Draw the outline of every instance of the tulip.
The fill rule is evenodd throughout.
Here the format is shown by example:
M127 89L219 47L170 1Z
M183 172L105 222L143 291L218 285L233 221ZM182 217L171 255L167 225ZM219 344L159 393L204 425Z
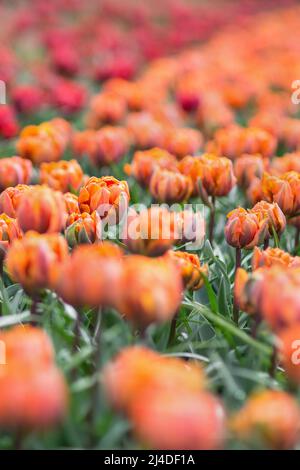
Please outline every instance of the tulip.
M67 214L70 215L75 213L80 214L78 202L78 198L75 194L68 192L67 192L63 194L63 196L65 203ZM1 196L0 194L0 198L1 200Z
M165 150L158 148L153 148L148 150L135 152L131 164L127 164L124 168L126 173L133 176L140 184L143 187L148 187L152 176L154 171L158 168L174 171L176 170L176 161L175 157Z
M224 410L218 399L211 394L204 392L197 393L182 389L178 394L175 389L171 390L159 390L149 390L137 396L131 407L130 415L135 434L140 441L150 448L162 450L177 450L181 449L208 450L223 448L225 437L225 415Z
M1 159L0 174L0 190L2 191L7 188L12 186L16 186L20 184L24 184L25 185L29 183L32 175L32 165L30 161L23 159L19 157L15 156Z
M118 309L122 315L136 326L143 330L150 324L154 322L164 322L172 319L177 311L181 301L182 293L182 283L180 275L176 267L171 261L164 258L159 258L153 259L137 255L133 255L125 259L123 269L120 288L121 292L118 301ZM128 289L128 286L134 285L136 289Z
M0 380L0 427L7 429L27 431L38 430L45 430L61 422L65 415L68 403L68 396L66 383L60 371L53 365L46 367L26 367L26 362L11 366L9 364L1 369Z
M33 114L40 110L43 106L44 98L43 93L40 89L35 86L31 85L16 85L12 91L12 99L14 106L18 112L23 113L28 115Z
M17 149L20 156L24 158L27 158L35 164L39 164L43 162L58 161L62 156L68 142L70 130L68 124L62 119L53 119L52 121L46 122L39 125L31 125L24 127L20 134L17 144Z
M65 193L69 191L78 191L83 183L83 172L80 166L76 160L65 161L56 162L42 163L40 167L40 183L48 186L55 190Z
M69 216L67 222L67 227L65 231L65 236L68 243L71 248L79 244L83 244L85 243L90 244L102 239L102 229L101 220L97 212L95 210L92 214L86 213L74 213Z
M223 155L233 160L244 154L250 154L252 155L259 154L266 158L273 156L277 145L277 141L275 137L263 129L251 127L247 128L240 127L236 125L233 125L226 128L220 129L215 132L213 144L209 146L208 151L211 151L219 155Z
M187 155L194 155L202 146L203 142L203 138L201 132L197 130L189 128L178 128L176 129L172 129L166 132L163 147L167 150L172 154L176 156L178 161Z
M63 300L75 307L98 307L104 305L114 305L118 297L122 264L121 259L122 252L118 247L108 242L98 245L82 245L76 248L60 267L58 279L56 285L56 290Z
M149 190L154 199L160 202L173 203L179 202L183 202L188 200L192 193L193 187L191 179L187 176L180 174L182 173L157 168L153 173L150 182Z
M68 248L65 240L60 234L40 234L33 232L27 232L21 240L15 239L8 250L6 258L6 264L9 274L15 282L19 282L28 294L37 294L41 289L48 288L52 288L56 283L58 274L59 266L66 258L68 254Z
M242 409L236 413L232 419L231 425L232 429L237 437L248 442L256 442L257 437L266 447L274 449L289 449L295 446L299 437L299 427L300 411L297 403L292 396L285 392L277 390L264 390L255 394L250 397Z
M84 107L86 100L87 93L85 87L81 84L77 82L69 80L64 79L60 79L54 83L51 87L51 96L53 105L59 110L66 115L71 115L74 113L78 113Z
M244 248L246 249L250 249L262 243L266 238L268 230L268 219L259 219L255 213L239 207L228 214L225 229L225 237L228 244L238 249Z
M30 366L41 367L46 367L52 365L54 362L54 351L52 343L49 337L44 330L28 325L18 325L6 331L0 331L0 341L2 341L5 346L6 365L10 366L13 364L17 366L21 363L26 367Z
M300 265L300 257L293 257L288 253L278 248L270 248L270 247L265 250L261 250L255 246L252 258L252 270L254 271L261 267L270 267L275 265L279 265L289 267L296 266Z
M299 152L295 152L293 153L289 153L284 155L280 157L274 158L271 163L270 170L271 173L276 175L277 176L283 175L285 173L292 171L300 172L300 156Z
M110 402L116 410L128 412L136 398L146 390L150 389L153 390L157 389L164 390L168 389L173 390L178 387L181 389L197 392L201 391L206 385L206 380L203 368L198 363L190 362L186 362L180 359L161 356L161 355L154 351L141 346L132 346L123 349L116 357L105 366L102 374L101 381L103 385L107 396Z
M180 271L183 282L186 289L195 291L200 289L204 284L204 276L208 277L208 265L206 264L202 266L200 262L199 257L195 254L190 253L177 250L178 251L173 251L169 250L168 254L178 267Z
M83 131L75 132L72 137L72 148L76 156L76 158L80 159L84 156L89 155L95 151L96 145L96 130L87 129Z
M146 112L141 112L139 113L130 113L127 118L127 122L126 126L129 132L132 137L135 148L140 149L149 149L155 147L160 147L163 145L164 135L165 129L163 124L153 117L150 113Z
M136 254L140 254L148 256L160 256L170 249L177 239L177 232L173 214L166 209L158 207L150 207L152 208L142 210L139 214L133 210L130 210L124 228L122 236L122 240L130 251Z
M52 233L59 232L64 228L66 220L66 209L64 200L61 193L45 186L34 186L29 190L23 192L18 205L17 214L17 219L21 229L25 232L29 230L33 230L42 233Z
M251 205L253 205L260 201L264 199L264 196L262 188L262 180L258 178L254 177L252 181L246 191L246 196Z
M91 177L81 189L80 191L78 200L80 211L90 213L94 211L97 211L101 219L108 217L109 222L116 224L123 217L125 212L127 209L130 197L128 185L126 181L120 181L111 176L106 176L101 178Z
M274 235L274 230L279 237L283 232L286 226L286 220L285 216L279 206L275 203L272 204L265 201L260 201L249 211L255 214L260 221L268 220L268 228L270 236Z
M234 173L237 179L237 184L241 187L246 189L249 188L254 178L262 179L263 174L266 166L263 159L260 155L244 155L234 161Z
M263 276L263 272L261 269L257 269L251 276L242 268L238 268L236 271L234 287L234 303L242 310L250 314L260 314L261 307L260 309L262 289L264 277Z
M182 210L184 211L175 212L173 213L178 239L178 243L183 244L189 244L189 248L195 248L199 249L202 245L204 241L205 237L205 220L203 214L199 211L194 212L193 210Z
M88 127L95 129L99 129L103 124L116 124L120 122L125 116L127 108L126 101L123 97L116 93L108 91L104 91L94 96L91 101L87 118Z
M21 199L23 194L31 188L30 186L20 184L14 187L10 187L4 190L0 195L0 213L6 213L9 217L16 218L17 214L17 210L20 204Z
M119 127L105 126L95 133L93 140L93 145L91 145L88 154L93 165L98 167L107 166L118 162L128 153L130 146L130 138L128 132L125 128Z
M19 227L17 220L9 217L4 213L0 215L0 269L2 266L3 260L7 251L13 240L22 238L22 233Z
M264 173L262 180L262 189L263 195L265 200L269 202L274 202L278 204L278 205L285 215L289 215L293 214L294 202L293 193L289 182L281 177L274 176Z

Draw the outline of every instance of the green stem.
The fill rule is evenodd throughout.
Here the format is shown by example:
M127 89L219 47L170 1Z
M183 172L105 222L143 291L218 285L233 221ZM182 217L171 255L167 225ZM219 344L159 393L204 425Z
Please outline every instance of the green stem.
M197 311L202 315L208 320L217 326L221 327L240 339L240 340L264 354L270 356L271 356L273 350L271 346L261 343L255 339L250 336L242 330L237 327L234 323L230 322L223 317L219 314L214 313L204 305L198 304L196 302L190 303L184 302L183 305L192 310Z

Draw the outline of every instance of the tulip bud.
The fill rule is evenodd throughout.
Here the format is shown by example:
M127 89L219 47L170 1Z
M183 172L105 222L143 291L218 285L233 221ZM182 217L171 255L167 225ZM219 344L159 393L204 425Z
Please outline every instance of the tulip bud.
M192 193L193 188L191 179L187 176L185 176L178 172L160 169L158 167L153 173L150 182L149 190L154 199L160 202L173 203L179 202L183 202L188 200Z
M290 153L283 155L284 156L274 158L271 163L270 170L271 173L277 176L283 175L285 173L292 171L300 172L300 156L299 152L293 152L295 153Z
M180 271L183 282L186 289L195 291L200 289L204 284L204 276L208 276L208 264L201 266L199 258L196 254L189 253L177 250L178 251L169 251L168 254L173 260L178 267Z
M7 252L6 261L6 265L9 273L13 280L20 283L26 292L30 294L38 292L42 289L47 288L52 288L56 283L60 263L65 260L68 254L68 248L65 240L60 234L40 234L33 232L27 232L21 240L15 239Z
M156 119L151 113L145 111L143 112L130 113L127 118L127 128L133 140L134 148L141 149L149 149L153 147L160 147L163 145L164 135L164 125Z
M241 248L250 249L257 245L262 244L266 238L268 233L268 220L266 219L259 220L255 214L242 208L237 208L229 213L227 216L227 221L225 227L225 237L228 244L236 248Z
M236 272L235 278L234 289L234 301L237 306L242 310L250 314L260 314L261 298L264 277L263 276L263 272L259 269L254 273L250 276L244 269L238 268Z
M42 233L52 233L59 232L64 228L67 214L64 200L61 193L45 186L34 186L29 190L23 192L18 205L17 214L17 218L20 226L23 231L33 230Z
M68 218L67 223L67 227L65 231L65 236L68 243L71 248L79 244L90 244L102 239L102 229L101 220L99 216L95 210L93 213L80 213L82 214L75 213L71 214Z
M138 327L143 329L153 322L165 322L173 318L180 304L182 295L182 283L180 274L172 261L165 258L158 258L154 259L136 255L132 255L124 260L123 271L121 281L121 293L118 300L118 309L122 315ZM128 286L135 286L135 289L128 289Z
M122 236L122 240L130 251L136 254L140 254L148 256L160 256L170 249L170 248L177 239L177 234L175 222L173 214L166 209L158 207L153 207L143 210L139 215L136 211L130 210L124 228Z
M69 191L78 191L83 183L83 172L80 166L76 160L65 161L61 160L62 161L56 162L42 163L40 167L40 180L41 184L45 184L55 190L65 193Z
M275 390L264 390L255 394L250 397L242 409L236 413L232 420L231 425L232 429L238 438L249 442L257 442L257 439L269 448L276 449L289 449L295 446L299 438L299 429L300 411L297 403L292 396L283 391Z
M113 305L119 296L119 290L122 265L121 261L122 251L116 246L106 241L98 245L82 245L76 248L60 267L58 279L56 285L56 291L62 298L66 302L76 307L85 307L83 306L98 307L101 305Z
M251 205L253 205L260 201L264 198L264 196L262 188L262 183L261 179L257 178L253 178L252 181L247 189L246 194L247 199Z
M101 178L91 177L81 189L79 195L78 200L80 211L90 213L97 211L101 219L108 218L108 220L115 224L123 217L127 209L130 198L128 185L126 181L120 181L111 176L106 176Z
M225 438L225 413L220 401L211 394L204 392L197 393L182 389L177 394L175 389L159 390L149 389L143 393L137 396L131 407L130 414L135 434L140 441L150 448L162 450L186 450L190 449L199 450L215 450L223 447Z
M16 186L19 184L29 184L32 174L32 165L30 161L16 156L12 157L6 158L1 159L0 172L0 192L7 188L11 186Z

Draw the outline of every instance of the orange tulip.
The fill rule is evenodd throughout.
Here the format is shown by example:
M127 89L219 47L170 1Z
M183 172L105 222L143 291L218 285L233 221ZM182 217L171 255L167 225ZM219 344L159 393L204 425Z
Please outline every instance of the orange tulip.
M130 198L128 185L126 181L120 181L111 176L104 176L106 177L99 178L91 177L80 191L78 200L80 211L90 213L94 211L97 211L101 219L108 217L113 223L117 223L118 221L124 214L127 209Z
M149 149L153 147L161 147L163 144L165 130L165 126L158 120L148 112L140 112L136 113L130 113L127 118L127 124L126 126L132 138L135 148L140 149Z
M256 442L257 439L266 446L273 449L288 449L294 447L298 440L299 436L299 429L300 411L297 403L292 396L285 392L277 390L264 390L255 394L250 397L242 409L236 413L231 422L231 426L237 437L248 442Z
M240 127L236 125L233 125L226 128L220 129L215 133L213 142L208 146L207 150L219 155L223 155L231 159L235 159L244 154L261 154L263 158L268 158L274 155L277 145L277 141L275 137L263 129L251 127L247 128Z
M52 343L49 336L41 328L33 327L29 325L18 325L6 331L0 331L0 341L2 341L5 346L6 365L10 366L15 365L24 364L24 367L28 366L43 367L50 366L54 361L54 351Z
M0 168L0 192L7 188L11 186L15 186L19 184L29 184L32 174L32 163L28 160L21 158L17 156L13 156L15 157L2 158Z
M33 230L42 233L52 233L59 232L64 228L67 214L64 199L61 193L45 186L34 186L29 190L23 192L18 205L17 214L17 219L22 230L25 232L29 230Z
M85 307L83 306L98 307L101 305L114 305L115 302L119 295L119 290L121 271L122 267L121 258L122 252L118 247L108 242L97 245L81 245L75 249L60 267L59 274L56 286L56 290L63 300L75 307Z
M0 215L0 260L3 258L8 248L11 244L14 239L18 239L22 238L22 233L19 227L17 220L9 217L4 213Z
M138 396L148 389L154 390L159 389L161 390L178 388L196 392L202 390L206 384L206 380L203 369L198 363L186 362L180 359L161 356L161 355L154 351L141 346L132 346L123 349L114 359L105 366L101 379L110 403L118 410L128 412L131 406Z
M19 365L7 366L2 367L0 377L0 428L29 431L39 429L47 429L62 421L66 412L68 403L68 395L66 383L60 371L53 365L46 367L27 367L26 364L20 363Z
M55 285L57 278L59 266L66 258L68 254L68 248L65 240L60 234L40 234L33 232L27 232L21 240L15 239L7 252L6 261L6 265L9 273L13 280L20 283L29 294L35 293L44 288L51 288Z
M67 192L63 194L63 196L65 203L67 214L70 215L74 213L80 214L78 202L78 198L75 194L68 192ZM1 195L0 198L1 200Z
M77 192L83 184L83 172L80 166L76 160L64 161L63 160L58 162L42 163L40 167L40 180L41 184L45 184L55 190L58 190L64 193L72 190Z
M76 157L76 158L80 159L84 156L90 155L94 151L96 144L95 140L96 131L91 129L86 129L86 130L75 132L72 138L72 148Z
M130 146L130 138L128 132L125 128L119 127L105 126L95 133L93 140L93 143L87 153L91 161L94 166L105 166L117 163L128 153Z
M202 198L206 199L207 195L219 197L225 196L229 193L236 183L236 179L233 172L233 167L232 163L228 158L220 157L210 154L203 154L199 159L199 178L201 182L200 190Z
M199 290L203 286L204 282L204 276L208 276L208 265L206 264L201 266L199 258L196 254L194 254L177 250L178 251L169 251L168 254L174 261L178 267L180 271L182 277L183 283L186 289L190 289L194 291Z
M94 129L98 129L104 124L115 124L121 121L124 117L127 110L126 100L119 94L112 92L108 91L104 91L94 96L91 101L89 110L87 118L87 122L88 126Z
M225 227L225 237L228 244L236 248L241 248L250 249L257 245L262 244L266 238L268 233L268 219L259 219L256 214L241 208L237 208L229 213L227 216L227 221Z
M246 194L248 202L249 201L251 205L253 205L260 201L264 198L264 196L262 188L262 180L258 178L254 177L252 181L247 189Z
M174 218L173 214L166 209L158 207L150 207L152 208L142 210L139 214L130 209L124 229L122 240L131 252L136 254L140 254L148 256L159 256L166 252L174 244L178 237Z
M130 417L133 424L134 432L138 439L149 448L164 450L191 450L210 450L222 448L225 440L225 413L220 401L211 394L204 392L197 393L182 389L178 394L175 389L159 390L149 390L137 396L131 407Z
M176 161L175 157L165 150L156 147L149 150L135 152L131 164L127 164L124 168L126 173L133 176L143 187L148 187L153 173L157 168L172 170L176 170Z
M268 224L269 234L271 237L273 234L273 230L280 235L284 230L286 226L286 220L285 216L279 206L275 203L272 204L265 201L260 201L248 212L254 213L257 217L259 221L268 220Z
M246 189L249 188L254 178L261 179L266 166L263 159L260 155L244 155L234 161L234 172L237 179L237 184L241 187Z
M278 176L282 175L285 173L292 171L300 172L300 153L298 152L293 152L295 153L290 153L286 154L283 156L275 158L272 160L270 168L270 172Z
M172 261L165 258L159 258L153 259L137 255L133 255L125 259L121 281L121 293L118 300L118 309L122 315L138 327L143 329L153 322L165 322L173 318L180 304L182 295L182 283L180 274ZM128 289L128 286L135 286L135 289Z
M160 202L172 203L181 202L187 201L191 195L193 190L192 180L187 176L183 175L176 171L171 171L164 169L157 168L153 173L150 182L149 188L150 192L154 199Z
M300 257L293 257L288 253L278 248L270 248L270 247L265 250L261 250L255 246L252 258L252 270L254 271L261 267L270 267L275 265L279 265L288 267L295 266L300 266Z
M262 189L263 195L265 200L269 202L276 202L285 215L292 215L294 212L294 201L293 192L288 180L282 176L282 177L273 176L265 173L262 179Z
M189 128L178 128L174 129L167 130L165 137L163 147L180 160L187 155L194 155L202 147L203 143L203 138L201 132L197 130Z
M10 217L16 218L17 212L20 202L23 193L31 188L30 186L20 184L14 187L10 187L4 190L0 195L0 213L4 213Z
M79 244L89 243L93 243L98 240L101 240L102 234L102 229L101 220L99 216L95 210L92 214L86 213L74 213L69 216L67 222L67 227L65 231L65 236L68 243L71 248Z
M20 134L17 144L17 150L21 157L27 158L37 165L43 162L58 161L62 156L68 142L70 130L68 123L62 119L53 119L52 121L46 122L39 125L31 125L24 127Z

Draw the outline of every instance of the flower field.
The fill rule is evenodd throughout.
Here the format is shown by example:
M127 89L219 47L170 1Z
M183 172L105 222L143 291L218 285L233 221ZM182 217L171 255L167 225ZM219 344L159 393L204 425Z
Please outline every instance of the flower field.
M195 450L300 449L300 7L296 1L154 0L146 3L133 0L48 0L0 2L0 328L0 449Z

